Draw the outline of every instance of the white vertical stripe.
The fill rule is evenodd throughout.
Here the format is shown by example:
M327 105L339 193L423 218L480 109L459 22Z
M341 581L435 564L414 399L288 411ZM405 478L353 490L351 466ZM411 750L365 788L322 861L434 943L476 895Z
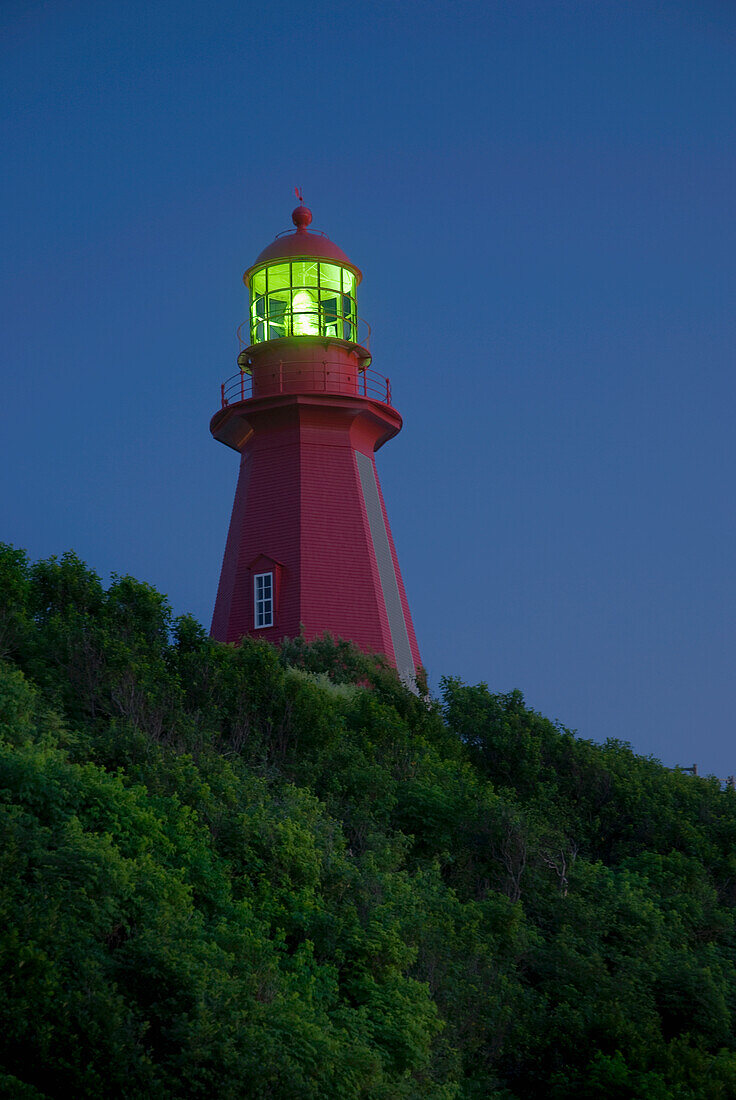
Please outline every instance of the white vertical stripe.
M407 686L416 692L415 669L387 532L380 500L373 462L369 456L356 450L356 458L378 571L399 676Z

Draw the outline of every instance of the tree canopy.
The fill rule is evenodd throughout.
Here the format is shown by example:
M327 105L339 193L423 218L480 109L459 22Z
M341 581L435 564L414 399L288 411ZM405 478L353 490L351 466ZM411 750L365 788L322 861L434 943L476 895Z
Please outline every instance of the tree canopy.
M498 694L448 677L438 701L415 696L383 662L332 639L286 641L280 649L248 638L238 647L215 643L191 617L173 618L165 597L132 577L115 577L108 587L73 554L32 564L20 550L0 548L0 1095L32 1099L72 1096L267 1098L271 1100L448 1100L582 1098L725 1100L736 1095L736 792L637 755L627 743L587 741L527 708L521 693Z

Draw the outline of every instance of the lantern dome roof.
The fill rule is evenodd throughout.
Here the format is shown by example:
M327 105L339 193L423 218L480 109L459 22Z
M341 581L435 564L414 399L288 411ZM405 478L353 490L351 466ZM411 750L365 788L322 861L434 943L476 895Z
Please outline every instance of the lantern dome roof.
M244 281L248 284L250 272L264 263L281 259L311 258L336 263L348 267L356 273L357 281L361 281L362 275L360 271L337 245L321 232L311 232L307 229L312 220L312 212L305 206L301 204L292 212L292 220L296 229L281 234L261 252L244 276Z

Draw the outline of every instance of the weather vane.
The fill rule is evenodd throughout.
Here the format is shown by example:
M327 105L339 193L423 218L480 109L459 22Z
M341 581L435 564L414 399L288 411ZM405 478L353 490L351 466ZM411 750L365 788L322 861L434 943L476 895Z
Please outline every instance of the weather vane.
M303 199L302 189L299 187L295 187L294 190L299 203L303 205L304 200Z

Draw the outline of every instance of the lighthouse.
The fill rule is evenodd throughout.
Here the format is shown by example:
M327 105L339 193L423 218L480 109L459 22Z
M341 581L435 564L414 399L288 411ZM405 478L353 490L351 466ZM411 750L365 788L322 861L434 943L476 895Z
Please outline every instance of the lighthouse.
M292 213L294 229L278 236L243 275L250 297L248 321L241 328L240 371L221 386L221 407L210 420L212 436L240 454L240 469L211 628L214 639L238 643L246 634L276 642L303 634L309 640L325 632L354 642L362 651L384 654L406 683L413 685L421 660L376 467L375 453L401 430L403 420L393 405L390 382L372 368L367 325L359 319L356 293L362 274L335 243L310 228L313 214L301 203Z

